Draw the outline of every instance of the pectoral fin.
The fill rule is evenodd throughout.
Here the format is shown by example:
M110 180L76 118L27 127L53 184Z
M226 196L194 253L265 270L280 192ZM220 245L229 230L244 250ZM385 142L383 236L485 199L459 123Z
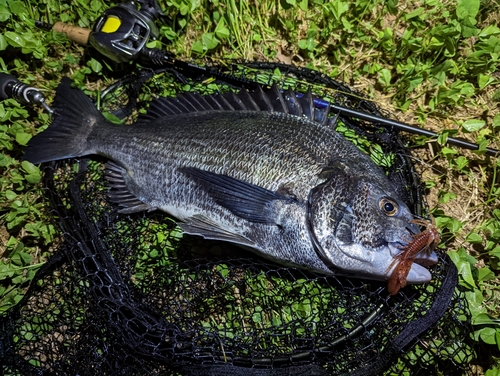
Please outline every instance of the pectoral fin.
M279 211L280 203L287 203L292 201L292 199L258 186L224 175L217 174L194 168L181 168L180 171L199 183L199 184L214 200L219 205L227 209L237 216L254 223L271 224L279 225Z

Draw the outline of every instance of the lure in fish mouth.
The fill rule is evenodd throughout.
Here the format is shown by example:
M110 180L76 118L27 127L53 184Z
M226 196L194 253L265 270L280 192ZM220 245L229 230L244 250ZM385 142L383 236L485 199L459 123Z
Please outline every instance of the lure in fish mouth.
M282 264L295 266L327 274L336 274L387 281L390 275L390 266L406 241L419 231L407 206L399 197L382 169L335 130L337 118L328 115L329 108L315 109L310 91L299 98L291 91L282 92L274 86L266 93L261 88L252 93L245 91L207 96L189 93L173 98L159 98L151 103L148 113L140 116L136 123L124 126L109 123L82 90L72 88L69 79L63 79L57 90L53 123L44 131L31 139L24 158L35 164L55 160L92 155L105 156L108 160L105 174L110 186L109 198L124 214L159 209L175 217L185 233L236 244ZM421 264L408 262L407 283L422 283L430 280L430 274ZM435 253L421 259L428 264L435 262Z
M441 238L435 223L434 217L431 216L431 221L429 222L419 219L414 219L409 222L414 225L420 225L425 227L424 231L412 235L411 241L407 243L395 257L388 269L390 276L388 286L388 290L393 296L409 282L409 273L415 268L420 267L414 263L428 266L437 262L437 257L434 251L438 246Z
M329 170L330 178L310 191L307 206L307 220L309 236L317 255L329 268L353 271L370 279L388 280L395 267L395 261L404 249L408 248L410 240L418 236L421 230L414 224L413 216L405 204L386 186L381 186L361 180L357 182L352 177L345 174L343 167L339 172L338 168ZM407 270L406 283L423 283L431 280L431 275L425 267L437 263L437 256L434 251L428 252L422 251L413 253L414 262ZM334 199L342 198L340 203L332 205ZM351 190L345 188L351 186Z

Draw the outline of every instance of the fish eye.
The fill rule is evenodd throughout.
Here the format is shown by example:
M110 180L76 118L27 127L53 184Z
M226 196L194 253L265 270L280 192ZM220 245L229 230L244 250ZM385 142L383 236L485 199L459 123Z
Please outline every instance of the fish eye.
M399 209L397 203L390 199L385 197L381 199L380 198L379 205L380 209L387 215L389 216L393 216L397 214Z

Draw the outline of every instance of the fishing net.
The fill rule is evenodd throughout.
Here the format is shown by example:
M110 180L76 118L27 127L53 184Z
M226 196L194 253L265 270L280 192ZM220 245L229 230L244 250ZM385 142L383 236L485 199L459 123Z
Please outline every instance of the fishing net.
M470 336L469 312L462 293L457 287L457 270L445 254L440 252L438 263L430 268L433 277L431 283L408 286L394 296L388 294L386 283L326 276L274 264L229 244L183 235L173 219L160 212L120 214L107 197L108 187L103 175L104 160L93 158L47 164L44 171L45 190L54 218L61 231L61 239L53 256L39 271L22 301L0 318L0 359L3 375L338 375L402 374L413 375L471 374L470 364L474 357ZM266 86L275 82L282 88L290 87L302 94L311 88L315 96L328 102L377 115L381 112L370 102L340 83L312 71L282 65L252 63L210 68L204 75L162 69L155 71L143 70L127 77L103 92L100 99L106 110L118 117L134 118L145 109L153 96L172 95L185 91L208 93L252 86L256 82ZM415 214L426 215L421 185L403 138L396 130L333 112L329 116L338 116L338 129L384 167Z

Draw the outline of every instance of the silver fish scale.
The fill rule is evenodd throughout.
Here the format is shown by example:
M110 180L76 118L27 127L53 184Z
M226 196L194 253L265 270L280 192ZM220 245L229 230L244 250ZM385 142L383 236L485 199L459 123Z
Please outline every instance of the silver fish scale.
M284 187L301 200L305 200L311 188L317 184L319 174L330 160L338 158L352 162L357 168L365 164L373 165L368 157L332 129L307 120L286 114L246 111L231 112L209 111L162 118L150 123L127 126L97 126L88 140L97 153L104 155L126 168L137 186L148 187L155 183L150 180L151 174L165 177L164 183L169 184L168 176L178 167L194 167L215 173L227 175L270 190L276 191ZM149 202L153 197L146 197L145 192L132 192ZM168 200L175 199L163 189L163 193Z
M318 176L331 160L341 159L361 172L374 166L370 159L331 128L296 116L279 113L248 111L229 112L225 111L209 111L176 115L130 126L101 125L95 128L88 140L95 152L106 156L125 168L124 179L128 188L136 197L153 208L159 208L186 222L182 229L188 233L193 219L200 214L213 221L212 226L242 237L240 244L259 250L265 257L279 261L287 260L292 265L298 265L326 273L331 273L312 248L305 220L305 202L311 189L323 180ZM211 196L191 179L178 170L182 167L193 167L214 173L226 175L274 191L283 191L298 199L298 203L284 208L279 212L282 223L278 226L252 223L233 214L228 210L216 204ZM220 239L219 235L212 237Z

